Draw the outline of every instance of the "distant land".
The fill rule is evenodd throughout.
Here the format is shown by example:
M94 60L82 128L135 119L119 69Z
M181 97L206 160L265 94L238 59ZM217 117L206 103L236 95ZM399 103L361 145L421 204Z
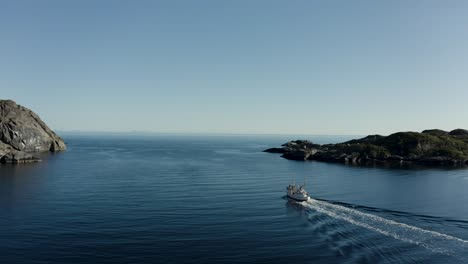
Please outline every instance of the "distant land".
M431 129L420 132L400 132L392 134L388 136L373 135L336 144L326 144L322 145L316 144L307 140L296 140L285 143L281 148L272 148L264 150L264 152L277 153L282 153L282 157L291 160L311 160L352 164L383 163L400 163L417 164L433 166L468 166L468 130L462 129L456 129L449 132L438 129Z
M42 121L39 116L29 109L18 104L11 100L0 100L0 163L23 163L40 161L40 159L34 156L32 153L49 151L54 152L66 150L66 146L63 140Z

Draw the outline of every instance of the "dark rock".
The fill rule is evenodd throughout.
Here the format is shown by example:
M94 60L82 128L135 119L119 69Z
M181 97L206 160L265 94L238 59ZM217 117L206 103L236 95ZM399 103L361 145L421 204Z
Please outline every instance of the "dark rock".
M50 149L48 149L52 152L56 152L61 151L66 149L66 147L65 143L61 140L54 140L51 144Z
M465 162L455 160L448 157L439 157L435 156L437 157L426 157L418 159L418 160L415 161L420 164L431 165L457 165L458 163L462 164Z
M284 158L292 160L306 160L308 159L315 154L316 154L321 146L317 144L312 143L311 141L305 140L294 140L296 141L291 141L282 145L283 146L282 150L284 154L281 156Z
M270 148L265 150L262 152L275 153L283 153L286 151L282 148Z
M462 129L455 129L451 131L450 130L449 135L458 136L468 136L468 130Z
M422 131L422 133L429 134L433 135L438 136L448 135L450 133L448 132L443 130L437 129L428 129L430 130L426 130Z
M391 155L391 156L387 158L387 160L392 161L399 161L399 162L403 161L403 157L396 155Z
M468 165L468 131L463 129L457 129L450 132L436 129L425 130L421 133L413 132L400 132L392 134L388 136L372 135L359 139L355 139L342 143L334 144L318 145L306 140L296 140L283 144L281 149L275 148L266 150L268 152L283 153L282 157L287 159L296 160L315 160L319 161L358 164L381 163L385 162L398 163L421 164L433 166L445 165L456 166Z
M345 143L350 144L363 143L367 143L367 144L376 142L377 141L383 138L384 138L384 136L378 135L369 135L365 137L360 139L356 139L345 142Z
M0 162L7 163L15 163L35 161L40 160L35 158L29 153L45 151L51 151L53 152L66 150L66 146L63 140L56 134L32 111L22 106L18 105L13 101L9 100L0 100Z
M307 150L299 149L301 150L289 151L285 152L281 157L292 160L307 160L311 155L315 154L317 150L313 149L314 150Z
M350 154L345 156L344 158L344 162L347 163L351 163L356 164L360 162L361 158L361 157L360 153L354 152Z

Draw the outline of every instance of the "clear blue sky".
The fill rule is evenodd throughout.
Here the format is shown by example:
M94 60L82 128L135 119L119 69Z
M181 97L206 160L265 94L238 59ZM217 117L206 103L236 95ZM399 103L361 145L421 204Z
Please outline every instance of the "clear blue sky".
M468 128L468 1L290 1L256 0L224 1L112 1L26 1L0 1L0 97L12 99L38 113L52 128L60 130L181 132L319 134L386 134L397 131L420 130L427 128L453 129L459 127Z

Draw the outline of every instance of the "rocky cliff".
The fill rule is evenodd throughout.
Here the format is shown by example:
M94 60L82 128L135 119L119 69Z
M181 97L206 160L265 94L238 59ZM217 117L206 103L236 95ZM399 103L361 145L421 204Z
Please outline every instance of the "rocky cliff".
M319 145L306 140L300 140L292 141L282 145L282 148L274 148L265 150L265 152L279 153L283 153L282 157L294 160L314 160L330 162L337 162L357 164L372 162L388 162L411 163L430 165L451 165L464 166L468 165L468 131L463 129L456 129L449 132L437 129L425 130L420 133L416 132L400 132L392 134L388 136L372 135L359 139L351 140L343 143Z
M33 153L38 152L50 151L53 152L66 150L66 146L63 140L55 133L33 112L25 107L21 106L10 100L0 100L0 163L18 163L39 161L39 159L33 156Z

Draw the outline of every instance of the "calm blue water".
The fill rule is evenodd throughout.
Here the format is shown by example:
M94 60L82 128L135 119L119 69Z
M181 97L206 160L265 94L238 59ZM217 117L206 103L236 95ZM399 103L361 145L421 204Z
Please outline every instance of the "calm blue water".
M263 148L278 146L294 137L250 136L81 136L64 136L69 146L68 152L44 156L43 163L0 167L0 263L221 263L415 263L468 263L468 170L383 168L379 167L354 167L336 164L288 161L276 154L262 153ZM307 203L290 203L284 197L284 191L293 174L299 180L307 177L309 191L314 199ZM310 137L314 142L323 143L340 141L344 138L322 137Z

